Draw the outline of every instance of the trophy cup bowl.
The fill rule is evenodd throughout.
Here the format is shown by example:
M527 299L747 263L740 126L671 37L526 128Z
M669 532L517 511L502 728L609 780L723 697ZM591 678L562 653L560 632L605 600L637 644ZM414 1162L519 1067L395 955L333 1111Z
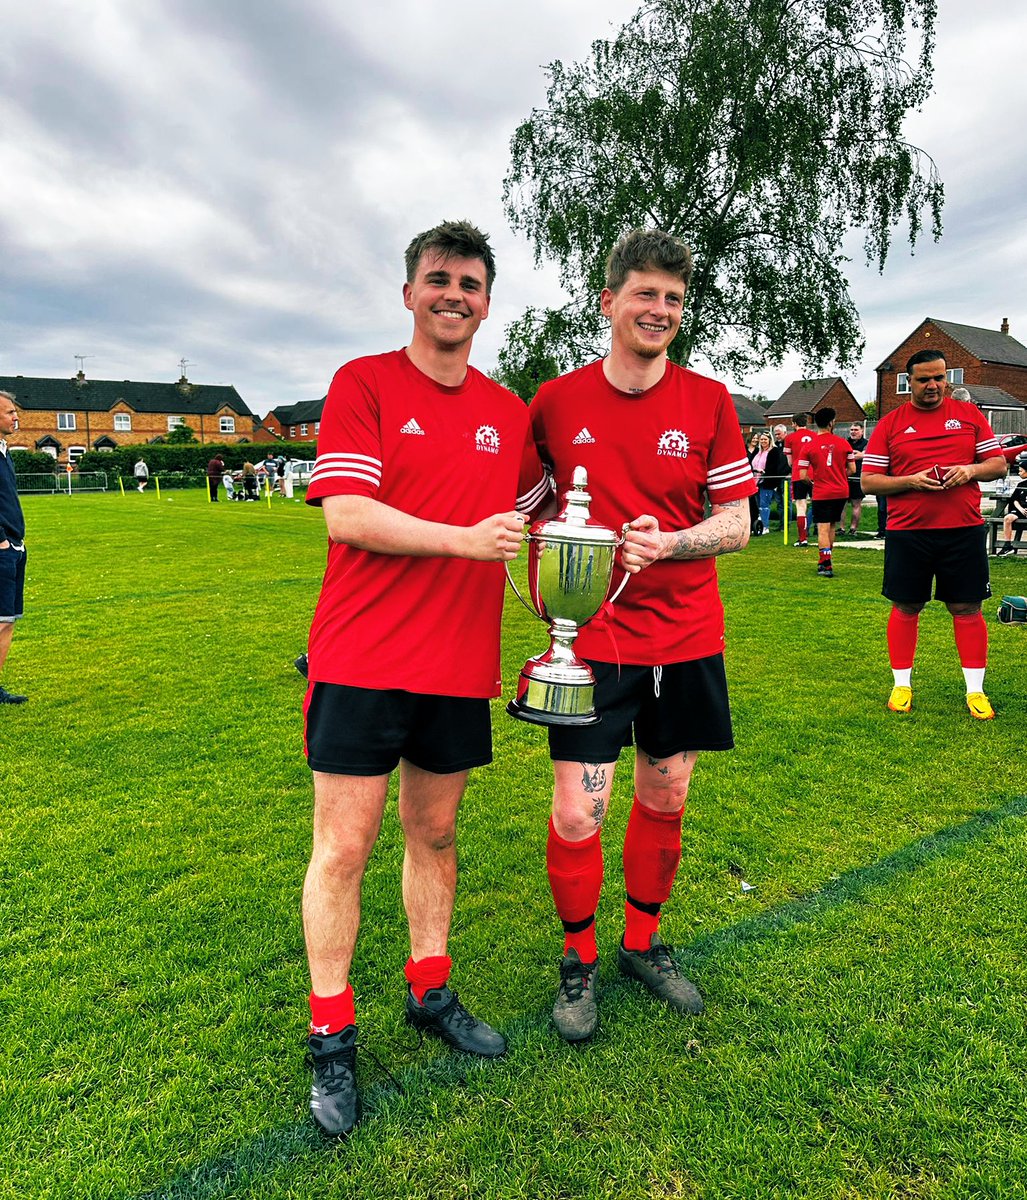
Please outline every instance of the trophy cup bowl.
M556 518L536 522L528 532L528 587L531 604L524 599L506 568L512 588L525 607L550 625L550 647L542 654L529 659L520 673L517 694L506 709L515 718L542 725L593 725L602 719L594 710L593 695L595 680L590 667L575 655L572 644L579 631L605 605L610 589L617 550L624 536L591 520L586 469L579 466L573 471L571 488L565 495L565 506ZM626 575L613 599L627 581Z

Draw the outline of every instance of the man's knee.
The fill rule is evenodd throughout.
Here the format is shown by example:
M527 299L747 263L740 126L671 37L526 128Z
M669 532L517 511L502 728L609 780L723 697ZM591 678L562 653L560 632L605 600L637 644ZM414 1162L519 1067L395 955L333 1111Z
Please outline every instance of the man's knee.
M982 606L980 602L969 602L965 603L951 602L946 602L946 606L949 612L953 617L966 616L973 616L981 612Z

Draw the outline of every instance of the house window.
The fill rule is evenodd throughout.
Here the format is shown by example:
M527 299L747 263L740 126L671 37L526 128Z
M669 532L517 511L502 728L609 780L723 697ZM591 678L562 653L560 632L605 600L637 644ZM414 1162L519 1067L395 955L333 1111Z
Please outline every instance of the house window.
M75 464L86 452L86 447L79 445L73 445L68 447L68 459L71 464Z
M121 432L131 431L132 426L131 421L131 415L127 413L116 413L114 416L114 430Z
M896 388L897 394L910 394L909 381L909 377L908 373L899 373L897 377L897 386Z
M951 386L961 386L963 383L963 368L955 368L946 370L947 381Z
M76 429L76 415L73 413L58 413L57 420L57 426L59 431L72 431Z
M224 433L235 433L235 421L234 417L226 416L222 416L219 420L219 432Z
M167 416L167 428L169 432L185 424L185 420L183 416Z
M290 426L290 431L289 435L292 439L296 437L297 430L295 425Z
M320 421L314 423L314 432L316 438L319 434Z
M300 424L300 437L306 438L308 434L308 424Z

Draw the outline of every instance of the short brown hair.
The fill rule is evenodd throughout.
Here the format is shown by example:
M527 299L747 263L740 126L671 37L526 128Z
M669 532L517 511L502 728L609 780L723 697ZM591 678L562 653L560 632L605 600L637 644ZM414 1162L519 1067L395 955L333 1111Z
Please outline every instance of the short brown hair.
M486 268L486 290L489 295L496 275L494 255L486 234L468 221L445 221L431 229L418 234L410 243L405 253L406 279L409 284L414 282L420 260L426 251L433 250L445 257L480 259Z
M687 291L692 272L692 257L688 246L676 237L656 229L634 229L622 237L612 249L607 261L607 288L616 293L624 284L630 271L659 270L679 277Z

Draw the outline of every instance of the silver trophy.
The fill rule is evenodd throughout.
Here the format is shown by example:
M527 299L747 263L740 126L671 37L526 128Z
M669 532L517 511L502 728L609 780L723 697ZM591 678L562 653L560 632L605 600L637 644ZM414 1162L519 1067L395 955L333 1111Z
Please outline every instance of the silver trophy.
M557 518L535 522L528 534L528 587L531 603L523 598L507 568L512 588L525 607L550 625L551 643L547 651L528 660L520 674L516 698L507 705L507 712L520 719L542 725L591 725L601 720L593 705L594 676L589 666L575 655L572 644L582 626L595 616L608 600L616 553L625 537L591 519L585 467L574 468L571 489L564 494L565 504ZM627 573L611 600L616 600L628 579Z

